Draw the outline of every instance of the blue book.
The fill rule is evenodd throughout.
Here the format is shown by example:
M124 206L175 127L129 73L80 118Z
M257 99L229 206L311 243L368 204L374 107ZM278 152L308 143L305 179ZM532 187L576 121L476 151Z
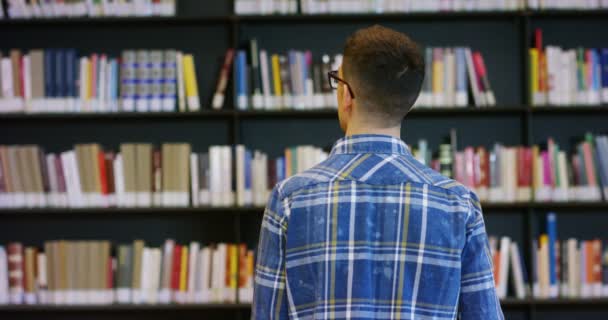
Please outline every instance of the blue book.
M592 48L591 53L592 51L593 65L592 63L593 69L593 87L594 91L599 92L601 91L602 87L601 80L602 74L600 56L597 50Z
M308 67L305 54L304 52L300 52L299 51L298 56L300 62L301 70L301 77L302 93L303 95L307 95L309 94L307 91L306 81L309 77L308 72Z
M276 159L277 181L279 182L284 180L286 175L285 168L285 159L284 157L280 157Z
M57 49L54 55L55 65L54 63L55 70L54 74L55 78L55 96L61 98L66 97L66 85L65 81L66 77L65 54L65 49Z
M601 50L601 54L602 76L602 87L604 91L603 94L603 102L608 103L608 48L602 48Z
M456 64L456 106L465 106L468 104L468 100L467 93L468 95L467 86L467 69L465 52L464 48L456 48L455 54Z
M112 64L111 91L111 99L115 105L115 109L119 108L118 107L118 101L120 96L119 94L119 90L120 76L118 60L117 59L113 59Z
M549 271L550 289L551 297L557 297L558 291L556 257L556 252L557 230L556 214L552 212L547 215L547 233L548 237L549 265Z
M239 50L237 53L237 62L235 65L235 71L237 82L237 105L238 109L243 110L248 108L247 98L248 100L248 91L247 84L248 80L247 69L247 56L245 51Z
M76 84L78 77L78 72L79 62L77 58L76 51L75 49L67 49L65 52L65 63L66 71L65 75L66 75L65 81L66 85L66 96L70 98L75 98L77 95L77 91Z
M54 64L55 66L54 53L54 49L46 49L44 52L44 68L45 72L44 77L45 89L45 93L47 98L52 98L56 97L55 86L55 76L54 78L55 71Z
M294 50L290 50L288 54L289 73L291 74L291 81L292 95L297 96L297 95L301 95L302 93L299 86L298 81L297 73L293 71L297 71L297 54Z
M244 162L245 168L244 167L245 177L245 190L247 191L251 191L252 189L252 156L251 151L247 150L245 150L245 164Z

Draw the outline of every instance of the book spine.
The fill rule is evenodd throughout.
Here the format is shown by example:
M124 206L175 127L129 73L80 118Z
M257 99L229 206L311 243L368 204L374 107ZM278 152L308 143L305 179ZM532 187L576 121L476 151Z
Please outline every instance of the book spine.
M226 88L229 80L230 72L234 59L235 53L234 49L231 48L227 50L225 58L218 80L218 82L213 99L212 104L213 109L220 109L224 106Z
M24 301L24 267L23 246L19 243L10 243L8 246L8 250L9 292L9 300L11 304L22 304Z

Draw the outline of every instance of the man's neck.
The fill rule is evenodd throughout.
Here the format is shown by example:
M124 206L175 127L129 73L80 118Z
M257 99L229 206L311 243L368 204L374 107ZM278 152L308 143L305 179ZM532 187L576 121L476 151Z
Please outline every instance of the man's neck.
M401 137L401 126L386 128L373 128L361 126L349 126L346 132L346 136L350 136L357 135L366 134L385 135L394 137L400 139Z

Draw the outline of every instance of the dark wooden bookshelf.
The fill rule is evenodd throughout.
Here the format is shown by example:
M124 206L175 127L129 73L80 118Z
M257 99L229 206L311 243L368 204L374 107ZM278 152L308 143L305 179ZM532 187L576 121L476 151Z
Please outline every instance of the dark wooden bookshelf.
M224 110L210 110L209 106L226 48L247 48L249 38L257 38L260 46L274 53L291 49L309 49L315 54L341 52L344 39L356 29L374 24L382 24L407 33L426 47L468 46L483 53L499 106L484 108L416 108L406 118L403 137L409 143L428 138L429 147L436 151L451 128L458 129L458 147L470 145L491 148L496 141L509 145L532 145L541 143L551 136L565 149L587 132L605 133L608 106L530 106L528 51L536 28L544 29L544 43L571 48L578 46L593 48L608 46L608 33L602 32L608 25L608 10L591 11L577 10L361 14L285 15L234 15L232 0L196 0L179 0L177 17L124 17L0 20L0 50L73 47L83 54L103 51L115 56L125 49L175 48L195 55L202 111L190 113L163 113L0 114L0 144L40 144L49 152L63 151L80 142L97 142L115 150L120 142L190 142L197 152L218 144L242 144L276 157L288 146L303 144L330 146L342 134L336 121L337 113L334 109L269 111L265 110L234 110L233 81L229 82ZM204 243L243 242L252 248L257 243L262 207L202 208L164 208L0 209L0 239L38 245L47 240L62 238L77 239L97 237L120 243L132 241L136 237L158 244L170 237L182 242L194 240ZM538 227L547 212L554 211L558 214L559 236L582 238L606 237L604 225L608 225L608 204L604 202L571 202L563 203L483 203L488 234L499 236L509 236L520 245L530 275L530 246L540 231ZM140 310L150 319L249 319L249 304L135 306L127 305L92 306L0 306L0 318L7 319L48 319L127 319ZM543 320L547 319L564 320L583 316L587 319L606 319L605 313L591 311L608 310L608 299L509 299L501 301L507 319Z

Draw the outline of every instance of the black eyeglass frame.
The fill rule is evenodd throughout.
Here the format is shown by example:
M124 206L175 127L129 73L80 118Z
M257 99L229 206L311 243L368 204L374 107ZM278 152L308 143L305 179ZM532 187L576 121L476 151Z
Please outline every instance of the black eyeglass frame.
M329 71L327 74L330 87L334 90L338 88L332 84L332 79L342 83L347 87L352 98L355 99L355 96L349 83L337 76L339 72L336 70L333 71Z

